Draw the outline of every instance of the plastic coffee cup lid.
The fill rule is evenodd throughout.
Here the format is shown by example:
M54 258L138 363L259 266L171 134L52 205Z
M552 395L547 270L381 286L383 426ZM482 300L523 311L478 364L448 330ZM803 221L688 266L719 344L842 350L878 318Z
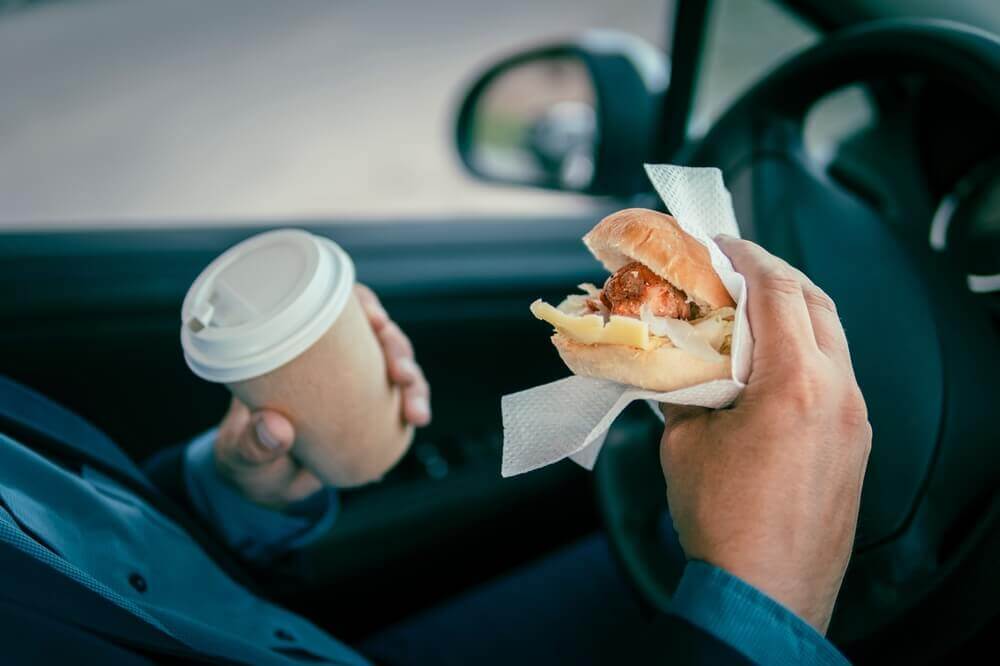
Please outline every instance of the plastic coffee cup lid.
M291 361L318 340L337 319L349 299L355 278L354 266L349 256L336 243L301 230L283 229L254 236L232 247L209 264L192 284L182 306L181 342L187 364L196 375L213 382L231 383L263 375Z

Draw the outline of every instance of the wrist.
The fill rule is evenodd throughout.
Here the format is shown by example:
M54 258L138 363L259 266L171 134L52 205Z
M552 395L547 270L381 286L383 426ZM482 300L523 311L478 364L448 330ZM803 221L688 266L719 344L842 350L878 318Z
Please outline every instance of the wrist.
M759 589L720 567L704 561L690 560L687 565L671 601L670 612L682 618L737 650L756 663L794 663L830 666L843 666L848 663L834 646L800 616Z
M775 566L773 562L760 564L732 558L702 558L707 562L723 570L764 594L807 623L824 636L829 624L839 588L839 576L835 584L831 584L810 572L787 566Z
M332 488L326 488L300 501L286 505L280 510L265 506L259 502L250 500L215 464L213 452L215 432L209 431L192 442L184 452L184 481L191 503L201 518L217 532L224 542L249 560L264 562L286 551L301 547L319 538L328 531L339 513L339 497Z
M220 447L216 444L213 448L210 462L211 472L219 484L248 501L273 511L281 511L287 503L280 500L280 498L262 493L255 483L244 474L236 472L231 465L225 461L220 453ZM202 464L206 469L210 466Z

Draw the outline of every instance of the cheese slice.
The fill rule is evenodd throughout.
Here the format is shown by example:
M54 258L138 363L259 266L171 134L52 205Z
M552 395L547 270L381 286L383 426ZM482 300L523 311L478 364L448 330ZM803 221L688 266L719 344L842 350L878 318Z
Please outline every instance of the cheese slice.
M650 338L648 325L640 320L611 314L607 323L599 314L574 315L566 313L539 299L531 304L530 309L534 316L551 324L561 333L578 342L586 344L616 344L636 347L646 351L654 346Z

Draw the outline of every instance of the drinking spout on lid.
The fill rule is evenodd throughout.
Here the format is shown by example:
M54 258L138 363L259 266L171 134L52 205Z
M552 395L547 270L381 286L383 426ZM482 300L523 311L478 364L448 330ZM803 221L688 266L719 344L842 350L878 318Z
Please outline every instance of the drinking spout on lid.
M191 316L185 324L192 332L197 333L210 325L213 316L215 312L215 307L209 302L203 301L195 305L192 311Z

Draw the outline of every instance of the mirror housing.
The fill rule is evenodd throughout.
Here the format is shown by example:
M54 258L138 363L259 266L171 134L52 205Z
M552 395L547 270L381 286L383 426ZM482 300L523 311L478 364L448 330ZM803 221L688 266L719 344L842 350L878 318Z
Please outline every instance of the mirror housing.
M656 146L658 122L669 75L669 61L662 51L635 36L611 31L589 31L576 40L516 53L487 68L471 86L460 105L456 126L456 144L461 161L470 173L484 181L609 196L627 197L649 189L642 169Z

